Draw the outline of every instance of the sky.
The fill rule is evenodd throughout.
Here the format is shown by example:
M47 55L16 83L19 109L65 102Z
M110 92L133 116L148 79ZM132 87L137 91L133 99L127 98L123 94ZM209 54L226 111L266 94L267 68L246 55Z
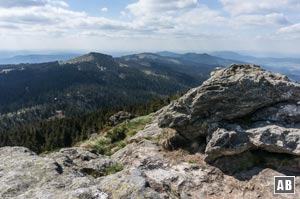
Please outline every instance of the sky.
M250 51L300 54L300 0L168 0L0 0L0 50L69 50L102 51L161 51L166 50L182 52L219 51L227 50L234 51Z

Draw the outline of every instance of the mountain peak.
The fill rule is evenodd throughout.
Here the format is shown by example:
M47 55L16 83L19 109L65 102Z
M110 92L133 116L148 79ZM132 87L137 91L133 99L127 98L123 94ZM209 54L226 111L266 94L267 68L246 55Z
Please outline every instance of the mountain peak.
M91 52L86 55L89 56L90 56L96 59L99 58L112 58L112 56L110 55L105 54L96 52Z
M156 60L161 58L161 55L153 53L148 53L147 52L143 53L137 54L125 56L123 58L127 61L131 60L132 61L137 61L150 59L151 60Z
M77 57L66 62L67 63L72 64L86 62L90 62L102 60L112 60L113 58L112 56L100 53L94 52L90 52L90 53Z

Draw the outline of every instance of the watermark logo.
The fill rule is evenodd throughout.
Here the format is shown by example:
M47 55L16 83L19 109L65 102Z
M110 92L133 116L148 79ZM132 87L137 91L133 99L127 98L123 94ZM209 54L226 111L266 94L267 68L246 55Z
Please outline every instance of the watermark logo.
M274 176L274 194L295 194L295 176Z

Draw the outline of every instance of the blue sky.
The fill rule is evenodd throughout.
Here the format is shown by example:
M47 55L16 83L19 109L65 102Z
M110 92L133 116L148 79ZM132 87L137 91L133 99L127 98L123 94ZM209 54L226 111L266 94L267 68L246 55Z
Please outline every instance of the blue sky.
M101 17L101 16L115 19L119 19L121 16L120 17L120 12L125 9L127 5L136 1L134 0L68 0L66 1L69 5L69 9L80 12L84 11L85 12L89 13L90 14L88 15ZM102 8L107 8L106 12L101 11Z
M121 51L156 51L160 50L189 51L199 52L228 50L235 51L251 51L299 54L300 50L300 0L294 0L162 0L0 0L0 50L32 50L36 49L47 50Z

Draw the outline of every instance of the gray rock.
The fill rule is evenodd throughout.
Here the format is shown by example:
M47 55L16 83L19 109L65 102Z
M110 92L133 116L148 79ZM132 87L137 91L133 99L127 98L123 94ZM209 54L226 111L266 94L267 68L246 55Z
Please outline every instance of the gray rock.
M135 117L130 113L124 111L120 111L116 113L109 118L109 123L111 126L115 126L125 121L127 121Z
M45 157L38 156L26 148L14 147L5 147L0 149L0 198L7 199L13 198L20 199L39 199L43 198L48 199L66 198L79 199L106 199L111 198L115 199L140 198L157 199L162 198L161 194L149 187L148 182L142 171L134 167L126 169L118 173L112 174L107 176L103 176L103 172L108 168L116 164L108 157L97 154L87 149L77 147L73 148L63 149L58 152L50 154Z
M300 156L300 129L291 128L287 128L279 126L273 125L257 128L247 130L247 134L249 135L249 139L252 144L257 148L271 152L280 153L285 153Z
M131 143L121 152L114 157L127 164L125 169L120 172L111 175L98 178L94 178L88 175L84 176L79 172L71 169L67 169L62 173L57 171L57 162L51 158L38 156L24 148L16 148L6 147L0 149L0 157L2 161L0 163L0 198L9 199L13 198L20 199L39 199L43 198L48 199L64 198L81 199L102 199L107 198L117 199L140 198L158 199L162 198L170 199L177 198L194 199L239 198L251 199L256 198L273 198L273 183L269 180L274 178L272 177L285 174L269 169L253 169L239 174L244 178L249 180L240 180L233 176L225 174L221 170L202 161L195 163L184 161L184 157L179 151L169 152L160 150L160 146L149 141L144 142ZM80 162L88 156L92 160L102 159L102 156L97 157L84 149L74 148L48 155L58 160L64 154L75 162ZM296 177L296 190L300 189L300 177ZM300 196L297 191L295 195L288 196L284 198L296 198ZM78 151L84 152L82 156ZM134 162L139 162L137 167Z
M207 145L205 150L206 156L205 160L210 162L222 156L229 155L233 155L242 153L248 150L261 149L269 152L280 153L285 153L300 156L300 130L293 128L287 128L275 125L267 125L269 126L260 127L244 130L239 127L235 130L217 129L212 135Z
M115 161L123 163L126 166L137 168L147 166L147 168L160 167L160 168L164 167L162 165L167 163L164 160L163 154L161 152L160 154L161 149L160 147L156 145L153 141L145 140L144 140L137 143L133 143L128 145L124 148L118 151L114 154L112 155L112 159Z
M282 102L297 103L300 99L300 85L292 82L285 76L267 71L255 65L231 65L232 66L212 72L211 77L199 87L192 89L185 95L175 102L170 105L164 112L160 114L159 121L159 126L174 128L183 135L188 138L193 139L199 136L205 136L209 134L210 129L212 124L225 120L231 120L246 116L262 108L267 107Z
M268 121L274 123L281 124L287 126L297 125L300 121L300 106L299 104L285 103L281 103L273 106L267 107L257 111L252 115L250 119L254 122L257 121Z
M112 156L117 161L121 161L127 168L120 173L111 176L101 183L107 184L106 193L114 189L117 190L115 197L123 196L127 196L129 192L138 198L136 191L132 191L134 186L143 199L145 192L159 195L152 195L153 198L157 197L166 198L206 199L227 198L244 198L248 199L259 198L273 198L273 184L270 180L276 175L285 175L272 169L256 168L253 162L249 162L250 170L239 173L240 178L224 173L219 169L206 163L205 161L200 161L205 155L190 155L197 157L198 162L194 163L184 160L186 154L182 154L178 151L174 151L170 152L162 150L161 146L149 140L145 140L137 143L133 142ZM295 165L300 160L294 160L290 163L294 165L294 171L298 171L300 165ZM280 158L276 160L268 156L268 162L274 161L274 164L280 165ZM226 166L233 169L237 163L232 161ZM242 163L243 165L250 160L245 156ZM294 195L286 198L300 197L298 192ZM300 183L296 183L296 189L300 188ZM300 181L300 177L296 177L296 182ZM124 186L129 187L126 193ZM129 182L139 182L134 185ZM233 156L224 156L229 158ZM134 168L134 172L130 169Z
M268 125L263 127L252 128L247 130L242 129L238 127L234 130L218 129L213 133L206 147L205 154L206 152L206 161L210 162L222 156L229 155L234 155L242 153L248 150L261 149L269 152L291 154L295 155L300 156L300 129L292 128L287 128L275 125Z
M142 172L138 169L133 168L135 169L125 170L124 170L118 173L108 176L101 181L100 183L100 187L102 187L105 192L111 193L111 198L118 199L138 198L149 199L159 199L163 197L157 192L152 189L148 186L148 183Z
M105 157L90 153L90 151L78 148L70 149L65 149L60 152L52 154L48 157L41 157L32 152L27 149L20 147L5 147L0 149L0 198L8 199L12 198L21 199L39 199L43 198L50 199L64 198L93 199L100 198L100 194L103 192L99 186L99 179L93 177L83 172L82 169L87 168L95 169L94 171L102 170L105 167L114 163L106 158Z
M84 175L91 175L95 177L98 177L103 176L107 169L111 167L116 166L116 162L113 162L109 157L98 154L95 152L91 150L79 147L73 147L75 148L70 148L62 149L58 152L53 153L47 156L50 158L56 161L59 166L60 164L62 171L62 172L71 171L78 171Z
M247 133L242 131L229 131L225 129L217 129L212 135L212 136L207 145L205 151L206 155L206 161L211 161L219 157L226 155L233 155L241 153L246 151L253 147L252 143L250 141Z
M223 69L218 69L211 73L211 77L199 87L191 90L185 95L178 100L171 104L160 113L158 123L160 127L166 127L175 129L178 133L192 142L200 136L206 137L207 142L205 152L206 156L205 160L209 162L213 161L219 157L240 154L246 151L259 149L264 150L269 152L291 154L300 156L300 107L299 103L300 99L300 85L289 80L286 76L266 71L255 65L232 65Z
M137 133L137 134L132 137L131 137L129 141L132 142L137 141L135 142L145 139L155 139L159 137L163 133L163 129L158 127L157 120L155 120L150 124L146 125L146 127L142 130Z

